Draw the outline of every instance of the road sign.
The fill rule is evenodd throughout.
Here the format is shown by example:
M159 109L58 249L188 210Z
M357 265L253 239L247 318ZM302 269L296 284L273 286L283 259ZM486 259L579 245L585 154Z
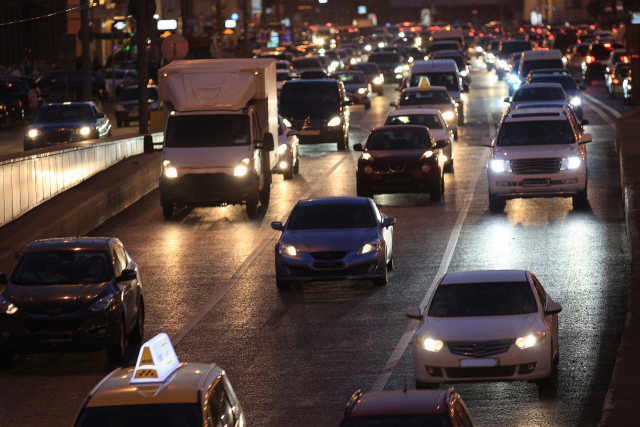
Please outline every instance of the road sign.
M177 60L181 60L185 58L189 50L189 46L187 40L183 37L177 34L174 34L164 39L162 43L161 48L162 53L165 58L170 61Z

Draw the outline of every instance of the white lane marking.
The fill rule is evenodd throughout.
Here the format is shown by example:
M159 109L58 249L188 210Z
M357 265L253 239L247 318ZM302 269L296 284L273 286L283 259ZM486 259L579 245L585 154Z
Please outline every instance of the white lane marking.
M426 305L436 284L442 275L446 273L452 258L462 227L472 203L479 176L487 162L489 150L485 149L476 166L473 175L466 192L466 199L463 208L459 214L450 235L449 241L438 270L425 296L420 304L421 309ZM418 324L417 320L411 320L397 344L390 357L371 388L370 392L382 391L388 380L398 364L416 329ZM495 127L491 113L487 110L487 116L490 129L490 135L493 140L495 134Z
M598 114L601 118L607 122L607 124L615 130L615 121L614 121L601 109L594 105L590 104L586 105ZM614 145L615 143L615 138L614 140Z
M587 94L583 94L583 97L585 97L592 102L595 103L609 111L616 119L621 117L623 115L613 108L599 100Z
M262 239L259 244L225 284L178 332L171 339L173 346L175 346L194 328L237 283L258 257L277 236L278 231L272 230L266 238ZM318 180L314 186L308 189L301 199L306 199L310 197L319 186L325 182L331 174L341 167L343 162L352 156L345 155L342 159L336 162L327 172L322 179ZM285 222L288 216L288 212L281 221Z

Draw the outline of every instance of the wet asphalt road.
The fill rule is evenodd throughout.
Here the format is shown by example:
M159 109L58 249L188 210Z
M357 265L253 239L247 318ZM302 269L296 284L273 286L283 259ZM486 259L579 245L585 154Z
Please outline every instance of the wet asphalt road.
M477 426L596 426L599 420L624 323L626 279L629 263L612 126L613 116L605 110L605 119L587 106L585 115L591 122L586 131L594 134L594 142L588 145L590 209L573 211L570 199L534 199L509 201L503 215L488 211L486 172L480 140L500 118L507 86L482 70L475 71L466 106L466 125L460 128L459 139L454 146L455 172L446 175L444 200L432 204L428 195L387 195L374 197L382 212L397 219L394 242L395 268L386 287L376 287L368 282L322 282L293 285L289 290L277 292L273 265L275 234L268 224L285 216L300 197L355 195L355 152L337 153L334 143L302 147L300 174L290 181L275 177L271 204L251 221L242 207L184 209L171 221L163 220L157 190L90 234L119 237L139 266L144 287L146 311L146 340L163 331L177 340L176 350L182 362L219 363L227 372L242 403L250 426L335 426L349 397L356 389L371 390L409 323L404 314L407 307L419 304L436 275L455 224L471 190L473 197L447 271L504 268L528 269L535 273L551 296L565 307L559 318L561 357L557 390L540 394L536 385L525 383L456 384ZM84 397L110 369L103 353L30 355L22 358L11 372L0 372L0 425L70 425ZM380 124L397 92L387 85L385 96L373 98L371 111L352 107L351 145L362 140L371 126ZM383 389L414 388L410 343ZM608 101L603 86L589 88L588 93L625 113L621 103ZM219 300L190 330L190 320L211 301ZM138 348L129 348L127 363L133 366ZM482 168L476 186L471 185L479 163Z

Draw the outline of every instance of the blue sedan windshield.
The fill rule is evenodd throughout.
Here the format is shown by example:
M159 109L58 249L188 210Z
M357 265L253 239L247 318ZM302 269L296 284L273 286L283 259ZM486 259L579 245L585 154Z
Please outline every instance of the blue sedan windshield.
M373 212L368 204L318 204L314 205L298 206L294 211L287 227L290 230L310 230L333 229L370 228L377 225Z
M41 109L37 116L36 123L75 122L83 122L90 121L94 119L91 109L91 107L82 105L64 105L60 106L53 106Z

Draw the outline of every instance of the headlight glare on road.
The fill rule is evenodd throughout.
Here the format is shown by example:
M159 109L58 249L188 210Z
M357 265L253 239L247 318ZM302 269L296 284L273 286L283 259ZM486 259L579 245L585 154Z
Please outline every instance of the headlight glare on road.
M171 178L177 178L178 174L177 173L177 169L174 167L169 167L165 169L165 173L166 177Z
M421 346L425 349L432 352L439 352L443 347L444 346L443 341L439 340L435 340L431 338L426 338L422 340Z
M569 158L564 158L562 159L561 168L560 170L573 170L578 169L581 165L581 158L579 157L567 157Z
M287 119L284 119L283 117L283 123L284 123L286 127L292 127L292 126L291 122Z
M401 66L399 66L394 69L394 73L398 74L403 72L403 67Z
M453 120L454 116L454 113L451 111L447 111L441 114L445 120Z
M80 127L79 133L83 136L88 136L91 131L91 128L86 126L81 128Z
M40 131L37 129L32 129L28 131L28 137L30 138L34 138L40 135Z
M499 173L504 172L512 172L511 165L509 160L496 159L492 159L490 162L491 171Z
M281 155L285 153L288 147L286 144L282 144L278 146L278 150L277 151L279 155Z
M291 245L288 245L283 243L281 244L280 253L283 254L288 255L294 257L298 256L297 255L297 251L295 247Z
M570 102L573 106L577 106L581 105L581 99L578 97L573 97Z
M340 125L341 120L340 117L334 117L329 121L327 125L331 127L334 127Z
M113 301L115 294L110 294L94 303L89 308L91 311L98 312L107 310Z
M365 94L367 90L366 88L359 88L358 90L358 94Z
M520 337L516 339L516 344L520 349L524 349L529 348L535 345L537 341L535 336L533 335L528 335L524 337Z
M357 253L359 255L361 255L369 253L376 252L378 248L378 243L374 241L374 242L367 243L361 247Z

